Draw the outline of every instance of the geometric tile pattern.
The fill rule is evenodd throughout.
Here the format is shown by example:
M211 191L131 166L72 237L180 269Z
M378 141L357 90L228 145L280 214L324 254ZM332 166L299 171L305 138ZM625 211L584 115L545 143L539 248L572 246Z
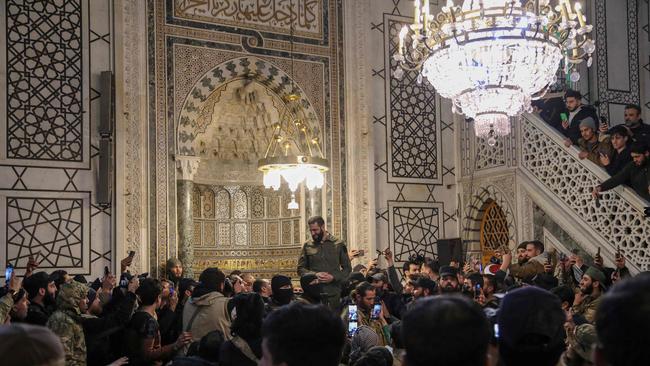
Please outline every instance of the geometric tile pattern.
M7 131L7 158L66 161L83 161L82 70L82 9L80 0L67 0L60 5L45 1L21 1L13 0L6 3L7 19L7 94L8 100Z
M619 116L610 116L609 113L609 104L640 104L639 57L638 24L639 17L637 13L637 0L622 0L615 2L611 2L612 6L627 6L627 18L624 22L621 20L617 20L616 26L626 27L627 33L627 47L628 51L627 55L611 55L618 59L627 60L628 64L629 90L618 90L609 87L608 81L610 71L614 73L622 71L620 69L614 70L608 70L607 26L606 16L607 10L606 0L595 0L595 12L596 16L595 27L596 47L597 45L596 54L598 93L598 99L602 102L599 107L600 116L607 116L609 121L613 117L615 121ZM624 1L628 3L623 5Z
M389 101L386 106L388 119L387 134L390 138L389 153L389 181L421 183L440 183L439 138L439 132L436 125L436 95L433 86L425 80L418 79L420 73L416 71L405 71L401 80L394 77L392 72L387 72L389 93ZM389 56L388 63L390 70L394 70L399 64L391 57L397 50L398 46L396 42L401 27L404 23L389 19L386 25L388 33L387 37Z
M400 262L408 260L409 256L416 253L431 258L436 254L434 248L440 236L439 228L443 227L443 216L442 218L443 207L442 203L410 202L399 202L391 201L389 204L390 219L392 226L390 242L394 244L394 251L395 261Z
M83 201L79 199L62 199L11 197L7 197L7 238L8 262L15 265L19 262L26 263L28 256L40 253L41 262L39 268L81 267L82 263L82 248L83 236L82 232L83 220Z

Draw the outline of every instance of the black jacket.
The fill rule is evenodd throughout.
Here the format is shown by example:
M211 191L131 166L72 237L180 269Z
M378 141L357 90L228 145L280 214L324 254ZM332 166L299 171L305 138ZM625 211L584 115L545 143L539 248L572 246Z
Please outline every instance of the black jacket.
M45 326L51 313L48 308L44 306L33 302L29 304L27 316L24 321L26 323L36 325Z
M614 149L612 155L610 158L610 164L605 167L606 171L612 176L616 175L619 172L629 163L632 161L630 153L630 149L627 145L624 150L620 153Z
M628 163L619 173L604 182L600 186L602 191L606 191L622 184L627 184L634 189L637 194L650 203L650 193L647 188L650 184L650 163L647 159L641 167L637 166L632 162Z
M116 305L115 310L104 314L100 317L92 317L86 318L82 321L87 349L87 359L88 365L106 365L114 361L121 356L115 346L116 338L120 338L124 327L130 320L136 305L136 298L135 294L128 292Z
M582 120L588 117L592 117L596 124L596 129L598 129L598 123L599 123L596 111L592 106L586 105L582 105L581 108L571 121L568 129L564 130L564 134L569 138L574 145L578 145L578 141L581 137L579 126Z
M633 135L632 137L633 141L638 141L643 142L648 146L650 147L650 125L646 124L643 123L643 120L640 120L640 125L634 129L630 129Z

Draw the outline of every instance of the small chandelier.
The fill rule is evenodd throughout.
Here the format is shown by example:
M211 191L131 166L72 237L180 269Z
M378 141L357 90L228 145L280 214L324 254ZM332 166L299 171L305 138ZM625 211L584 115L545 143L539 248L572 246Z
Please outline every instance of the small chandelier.
M294 73L293 40L293 20L290 24L291 87L291 93L284 97L285 104L280 116L280 120L273 127L273 134L266 151L264 158L259 160L257 169L263 172L263 183L266 188L279 189L281 185L281 177L286 181L292 194L288 209L299 209L298 204L295 199L295 195L300 183L305 182L306 187L310 190L324 187L324 175L329 169L329 164L323 154L317 132L312 129L313 122L306 112L296 88L293 83ZM292 8L293 0L290 4Z
M581 78L576 66L585 60L590 67L595 46L588 36L593 27L587 24L580 3L570 4L569 0L558 0L557 6L552 7L547 0L517 0L465 0L461 7L450 0L434 18L430 16L429 1L415 0L414 24L402 26L399 36L398 52L393 58L400 63L393 75L400 80L405 71L419 70L418 83L425 77L442 97L452 99L452 110L474 120L474 128L477 136L494 140L496 136L506 135L511 131L509 118L531 110L531 100L541 98L556 81L556 75L560 62L564 60L565 72L573 83Z
M273 125L273 135L267 148L264 158L259 160L257 169L263 172L263 183L266 188L280 189L282 178L286 181L292 193L292 199L288 206L289 209L297 209L298 205L294 197L300 183L305 182L307 189L322 188L324 181L324 173L329 170L328 161L324 158L319 139L312 129L300 101L299 94L292 93L284 98L286 103L279 122Z

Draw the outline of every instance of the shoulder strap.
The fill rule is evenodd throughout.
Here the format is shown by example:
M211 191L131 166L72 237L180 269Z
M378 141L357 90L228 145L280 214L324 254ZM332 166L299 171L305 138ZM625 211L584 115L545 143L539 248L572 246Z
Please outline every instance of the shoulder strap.
M192 326L195 319L198 314L202 309L204 307L200 306L196 306L196 308L189 321L186 327L185 332L187 332L191 331Z
M238 349L248 358L252 361L256 363L260 362L259 361L259 360L250 347L247 342L238 336L234 336L231 340L233 344Z

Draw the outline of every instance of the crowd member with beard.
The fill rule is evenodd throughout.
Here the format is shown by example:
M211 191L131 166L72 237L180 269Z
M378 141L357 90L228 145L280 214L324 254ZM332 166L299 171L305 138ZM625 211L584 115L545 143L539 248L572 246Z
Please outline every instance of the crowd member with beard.
M182 331L191 333L194 342L198 342L206 334L214 330L219 330L223 333L226 340L231 338L230 336L231 316L228 310L228 303L230 299L224 296L220 291L223 291L225 279L225 274L216 267L204 269L199 278L199 283L192 294L192 296L185 305L183 311L183 324Z
M583 105L581 100L582 96L580 92L575 90L568 90L565 94L565 105L569 112L568 118L562 121L562 126L565 136L569 139L565 142L569 146L572 144L577 145L581 136L580 131L580 123L585 119L591 117L594 121L598 120L595 109L592 107L587 105Z
M503 255L503 262L501 266L501 269L508 268L513 276L527 283L531 283L532 280L536 275L544 273L544 263L546 263L548 254L544 252L544 245L539 241L536 240L524 242L526 249L525 258L527 259L522 263L511 264L512 258L512 254L508 252Z
M592 194L594 198L598 198L601 192L609 190L622 184L627 184L640 196L645 200L650 202L650 162L650 147L641 142L635 142L631 145L630 152L631 152L632 162L627 164L620 172L594 188Z
M484 287L484 283L483 278L481 274L477 272L472 272L465 277L463 281L462 289L462 293L470 298L478 300L477 291L480 293L480 290Z
M325 295L323 302L335 311L339 306L343 281L347 279L351 272L351 264L345 243L341 240L336 238L325 229L325 224L323 218L319 216L315 216L308 220L309 228L311 234L312 240L305 242L303 245L297 268L298 275L302 276L309 273L314 273L323 285L323 292Z
M426 276L421 275L415 277L414 283L413 296L412 301L407 304L406 309L410 310L415 303L421 299L433 296L438 294L438 290L436 282L435 282Z
M304 290L302 294L296 298L295 302L301 302L307 304L320 304L321 302L322 285L319 281L318 277L314 274L305 274L300 279L301 288Z
M440 269L439 290L441 294L458 293L462 290L461 289L458 280L458 270L456 267L448 266L442 266Z
M271 310L271 301L272 289L270 281L266 279L256 279L253 284L252 289L253 293L259 293L265 305L265 317Z
M233 318L231 329L232 338L223 343L220 352L219 366L256 366L262 356L261 343L261 328L264 315L264 304L259 294L253 293L243 293L234 297L232 301L234 305Z
M55 300L57 288L54 282L46 272L40 271L26 278L23 282L23 287L27 290L30 303L27 315L25 322L31 324L45 326L49 317L55 309Z
M636 141L644 143L650 147L650 125L644 123L641 117L641 109L639 105L630 104L625 106L624 115L625 125L629 130L632 135L633 141Z
M294 297L292 284L290 278L286 276L280 275L276 275L272 277L271 282L272 293L271 300L271 309L274 310L282 306L287 305L292 302Z
M363 273L359 272L352 272L347 280L344 284L341 294L341 302L337 313L341 313L341 311L349 305L354 304L354 300L351 295L358 284L365 281L366 279Z
M575 298L572 309L575 315L582 315L590 323L595 322L597 309L602 299L602 294L604 291L603 285L605 281L605 276L602 271L594 267L590 267L585 271L579 286L580 293Z
M166 279L172 283L175 288L179 288L180 281L183 276L183 267L182 263L179 259L175 258L171 258L166 261L165 271Z
M402 302L402 297L393 291L390 290L390 285L387 281L387 276L382 272L375 274L367 280L376 288L376 296L385 304L389 314L400 320L402 314L406 311L406 303Z
M377 334L379 338L378 345L383 346L390 345L390 336L387 322L385 318L386 313L384 304L377 300L375 288L368 282L362 282L357 286L353 292L354 303L357 307L358 322L358 326L364 325L373 329ZM381 310L377 319L373 319L372 312L376 303L381 304ZM348 309L346 306L341 315L341 320L342 318L347 326L348 323Z

